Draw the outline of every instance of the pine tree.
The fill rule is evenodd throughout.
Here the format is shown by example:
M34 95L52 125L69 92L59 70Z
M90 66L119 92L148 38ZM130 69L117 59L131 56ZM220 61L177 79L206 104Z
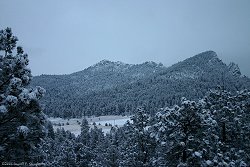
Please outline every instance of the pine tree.
M66 138L64 142L62 143L61 148L60 154L57 160L59 165L61 166L70 167L76 167L76 156L74 148L74 140L69 140L71 139ZM56 150L54 151L59 151L57 150Z
M244 164L250 165L250 146L250 108L249 110L250 102L250 93L246 90L237 92L235 95L220 88L209 92L208 96L204 100L206 109L210 110L212 118L216 121L217 127L214 131L209 134L218 136L218 140L214 140L209 142L215 149L213 149L214 153L212 157L210 154L210 161L213 166L228 165L244 166Z
M106 157L108 165L108 166L113 167L118 167L118 160L120 156L119 152L118 148L119 150L119 143L118 132L118 128L116 127L111 127L110 133L105 135L107 136L106 137L109 142L108 144Z
M75 151L76 155L76 158L77 166L85 167L89 167L89 163L93 158L94 160L94 155L90 147L83 145L85 144L80 143L76 143Z
M88 122L85 118L82 120L81 129L81 134L79 135L77 140L86 146L88 146L90 142L89 139L90 141L90 135L89 130L90 128L88 124Z
M94 157L92 159L93 162L96 162L93 164L96 164L98 166L103 166L103 167L107 166L107 158L106 160L107 154L108 142L106 137L105 137L103 132L102 129L97 128L97 126L94 126L94 128L90 130L90 147L92 150L93 155L94 153Z
M151 131L151 136L154 136L158 144L156 155L156 162L157 166L167 166L165 165L174 166L200 166L202 155L201 151L202 135L202 119L200 115L200 108L196 102L187 100L183 97L181 107L177 106L171 108L167 108L157 114L157 123L152 127Z
M137 113L130 119L134 122L132 123L127 123L124 128L126 136L121 144L121 155L119 165L122 166L128 166L145 167L150 166L150 159L153 155L155 146L154 142L151 138L149 133L147 129L149 125L149 117L142 108L138 108Z
M0 31L0 161L6 161L25 162L31 160L30 151L35 148L40 141L46 134L46 123L47 121L40 105L38 101L44 95L45 91L42 87L28 88L27 87L32 77L30 69L27 67L29 62L28 57L20 46L16 47L17 37L13 36L12 32L10 28L5 29ZM15 55L13 52L16 50Z

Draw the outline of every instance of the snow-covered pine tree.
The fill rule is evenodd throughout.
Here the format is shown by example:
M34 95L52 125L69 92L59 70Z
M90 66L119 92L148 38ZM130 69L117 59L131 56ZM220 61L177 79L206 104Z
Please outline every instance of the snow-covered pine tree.
M120 155L119 152L118 148L119 144L118 141L119 143L118 134L118 127L114 126L112 127L111 128L110 133L108 133L107 132L106 137L108 141L108 145L106 157L108 166L113 167L118 167L118 160Z
M72 167L77 166L83 166L78 164L77 163L77 150L76 152L77 147L78 147L76 143L74 134L68 131L65 131L63 127L62 129L57 129L54 135L54 139L50 138L52 137L47 137L41 144L41 146L39 150L41 155L43 156L43 159L38 163L44 163L46 167L47 166L55 167L62 166L68 166Z
M76 157L77 166L85 167L89 167L89 163L90 163L94 156L94 155L90 147L83 145L85 144L80 143L76 143L75 149Z
M142 167L147 167L151 166L150 161L154 153L155 145L154 141L150 136L148 129L149 124L149 120L150 118L148 114L146 114L145 110L141 108L138 108L136 114L130 119L134 122L125 124L124 131L125 129L125 139L120 144L121 158L120 156L119 166L123 166L129 167L127 166Z
M28 57L20 46L16 47L16 44L18 40L12 33L11 28L7 28L0 31L0 162L9 161L20 162L29 161L35 157L30 157L30 152L40 141L46 134L46 130L45 125L47 121L40 105L38 101L44 95L45 91L42 87L28 88L27 87L32 77L30 69L27 67L29 62Z
M160 166L200 166L201 164L202 152L201 154L202 148L201 149L202 141L202 118L200 114L200 107L196 102L187 100L183 97L181 106L175 106L172 108L166 108L161 112L158 113L156 117L158 122L151 128L151 136L155 138L158 143L158 146L156 152L155 165Z
M90 128L88 124L87 118L86 120L85 117L82 121L81 126L81 132L79 136L77 137L77 141L78 141L85 145L86 146L88 146L90 142L89 139L90 141L90 131L89 133Z
M210 91L208 95L204 100L206 109L210 110L213 120L215 120L218 127L214 132L210 133L210 136L218 135L218 140L213 142L209 141L211 146L213 143L213 148L216 148L217 150L214 149L213 157L210 156L210 161L213 166L227 165L230 166L250 166L250 92L246 90L236 92L236 94L233 94L224 90L219 87L217 90Z
M76 155L74 149L75 141L67 138L62 142L61 147L61 148L57 161L55 162L59 163L56 165L63 166L72 167L76 167ZM59 150L54 150L57 151Z
M108 165L106 158L107 156L108 141L106 137L105 137L103 132L102 129L97 128L97 126L94 126L93 129L90 130L90 147L94 156L92 158L90 166L98 166L107 167Z

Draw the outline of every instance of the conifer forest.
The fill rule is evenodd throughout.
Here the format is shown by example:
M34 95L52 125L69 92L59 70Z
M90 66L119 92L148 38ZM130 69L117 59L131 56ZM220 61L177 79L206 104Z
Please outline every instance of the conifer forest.
M204 1L194 0L159 0L155 1L149 0L52 0L35 1L31 0L0 0L0 166L9 167L250 167L250 22L250 0L214 0Z
M7 28L0 31L0 48L1 52L0 63L0 91L1 95L0 108L0 136L1 140L0 151L0 158L4 165L15 163L21 165L35 164L45 166L84 166L127 167L176 166L180 167L189 166L233 166L248 167L250 160L250 90L250 78L242 76L239 67L233 63L227 65L223 63L214 51L206 51L167 68L161 64L150 62L134 65L104 60L82 71L68 75L44 75L32 77L31 70L27 67L29 63L28 56L21 46L17 46L18 38L12 34L11 28ZM110 132L105 134L102 130L95 125L91 129L86 117L92 115L120 115L125 114L130 116L130 120L120 127L116 126L111 126ZM47 117L61 117L65 119L76 118L82 118L80 132L77 136L63 128L53 129L53 125ZM69 91L65 91L65 86L69 87Z

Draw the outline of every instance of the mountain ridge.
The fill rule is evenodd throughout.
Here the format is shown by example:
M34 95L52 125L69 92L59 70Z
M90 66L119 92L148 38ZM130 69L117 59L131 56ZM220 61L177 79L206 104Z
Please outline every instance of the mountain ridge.
M83 115L99 115L114 114L133 113L138 106L144 106L147 111L151 113L156 112L158 108L176 104L182 96L192 99L197 99L205 95L207 91L214 88L218 85L222 85L226 89L230 91L235 91L246 88L250 88L250 82L248 77L239 77L242 75L235 75L235 70L231 69L237 69L235 65L228 66L220 60L215 52L211 51L201 53L177 63L169 67L166 67L160 63L150 62L145 62L141 64L128 64L120 62L114 62L107 60L103 60L81 71L66 75L44 75L33 78L32 85L38 85L44 87L47 91L43 103L45 106L45 113L51 116L68 117L80 117Z
M113 61L105 59L102 60L82 70L68 74L43 74L33 77L46 76L60 76L71 75L85 71L90 69L102 67L111 67L116 66L125 67L138 66L142 65L157 66L165 68L171 68L175 67L175 66L183 63L190 62L194 63L196 61L192 61L195 60L204 59L211 63L215 60L216 60L223 63L222 60L221 61L215 51L209 50L210 51L205 51L198 54L194 56L187 58L184 60L176 63L168 67L164 65L160 62L161 63L157 63L153 61L147 61L137 64L130 64L119 61ZM229 67L232 63L234 66L238 66L238 65L232 62L228 65Z

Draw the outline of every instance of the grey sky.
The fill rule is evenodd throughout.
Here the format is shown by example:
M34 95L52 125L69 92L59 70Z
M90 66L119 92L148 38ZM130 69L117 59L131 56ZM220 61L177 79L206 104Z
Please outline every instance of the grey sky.
M81 70L103 59L128 63L141 63L147 61L161 62L165 65L168 66L192 56L198 53L208 50L214 50L223 61L227 63L232 61L239 64L243 74L250 76L250 0L244 0L142 0L52 0L44 0L40 1L30 0L0 0L0 28L11 27L14 33L20 39L19 44L23 46L25 50L29 55L30 61L30 67L34 75L43 74L61 74L70 73Z

